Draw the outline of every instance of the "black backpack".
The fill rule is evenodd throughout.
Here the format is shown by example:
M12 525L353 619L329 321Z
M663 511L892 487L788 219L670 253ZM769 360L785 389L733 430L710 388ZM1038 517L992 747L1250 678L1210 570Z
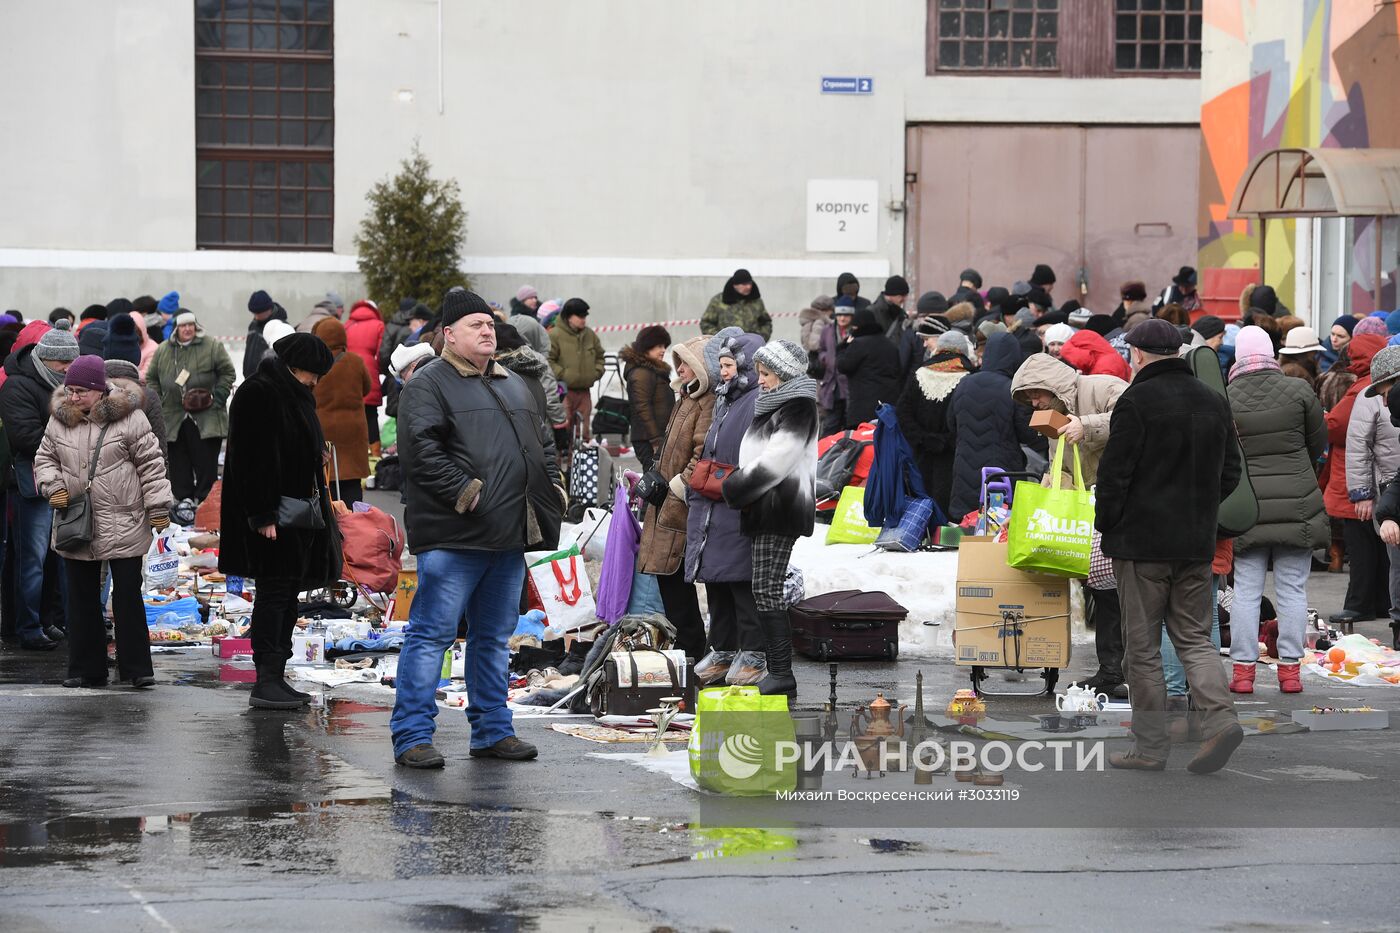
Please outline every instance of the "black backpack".
M853 438L853 431L848 430L823 453L816 464L815 477L815 494L818 502L837 499L852 478L862 452L872 443Z

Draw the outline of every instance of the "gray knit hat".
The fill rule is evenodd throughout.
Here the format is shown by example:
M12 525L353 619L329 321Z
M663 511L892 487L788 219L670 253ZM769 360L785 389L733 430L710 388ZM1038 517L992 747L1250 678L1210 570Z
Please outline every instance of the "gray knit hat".
M68 328L72 325L66 320L60 320L53 328L45 333L38 342L33 353L39 360L73 362L80 354L77 340Z
M1386 346L1380 350L1372 357L1370 373L1371 385L1364 391L1367 397L1375 397L1385 385L1400 377L1400 346Z
M779 339L771 341L755 352L755 361L763 365L785 382L806 373L808 362L806 352L798 345L788 340Z
M936 346L940 350L951 350L965 356L971 356L972 350L965 335L958 331L954 330L941 334L938 338Z

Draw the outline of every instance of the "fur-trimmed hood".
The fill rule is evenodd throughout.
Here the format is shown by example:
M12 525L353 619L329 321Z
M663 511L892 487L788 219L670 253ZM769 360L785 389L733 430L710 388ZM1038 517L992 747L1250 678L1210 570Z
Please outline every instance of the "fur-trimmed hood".
M622 363L635 366L640 366L654 370L664 379L668 380L672 373L670 365L663 360L659 362L654 360L642 353L638 352L634 346L630 344L619 351L618 357Z
M121 420L142 407L142 393L137 385L128 380L113 380L111 391L94 405L90 414L83 413L81 409L67 400L65 386L60 386L52 393L50 407L52 416L64 427L73 428L86 419L98 424L111 424Z
M671 381L671 388L678 392L684 392L692 398L701 398L711 389L711 378L706 359L706 347L714 338L702 335L672 346L670 351L676 361L686 363L696 375L696 380L688 387L681 383L679 375Z
M527 378L537 379L544 373L550 371L548 362L545 358L528 346L522 346L513 350L497 354L495 359L509 370Z

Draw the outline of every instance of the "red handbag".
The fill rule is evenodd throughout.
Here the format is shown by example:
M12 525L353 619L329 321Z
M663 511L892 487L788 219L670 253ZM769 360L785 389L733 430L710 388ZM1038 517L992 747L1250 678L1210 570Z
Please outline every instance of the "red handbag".
M723 496L721 489L723 481L738 468L734 465L708 459L700 459L692 472L689 482L690 488L706 498L716 501L723 501Z

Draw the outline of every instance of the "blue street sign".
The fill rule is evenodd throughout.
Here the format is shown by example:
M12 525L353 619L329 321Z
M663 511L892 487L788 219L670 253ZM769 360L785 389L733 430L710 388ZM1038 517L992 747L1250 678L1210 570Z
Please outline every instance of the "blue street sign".
M873 77L832 77L822 76L821 81L821 93L828 94L869 95L873 93Z

